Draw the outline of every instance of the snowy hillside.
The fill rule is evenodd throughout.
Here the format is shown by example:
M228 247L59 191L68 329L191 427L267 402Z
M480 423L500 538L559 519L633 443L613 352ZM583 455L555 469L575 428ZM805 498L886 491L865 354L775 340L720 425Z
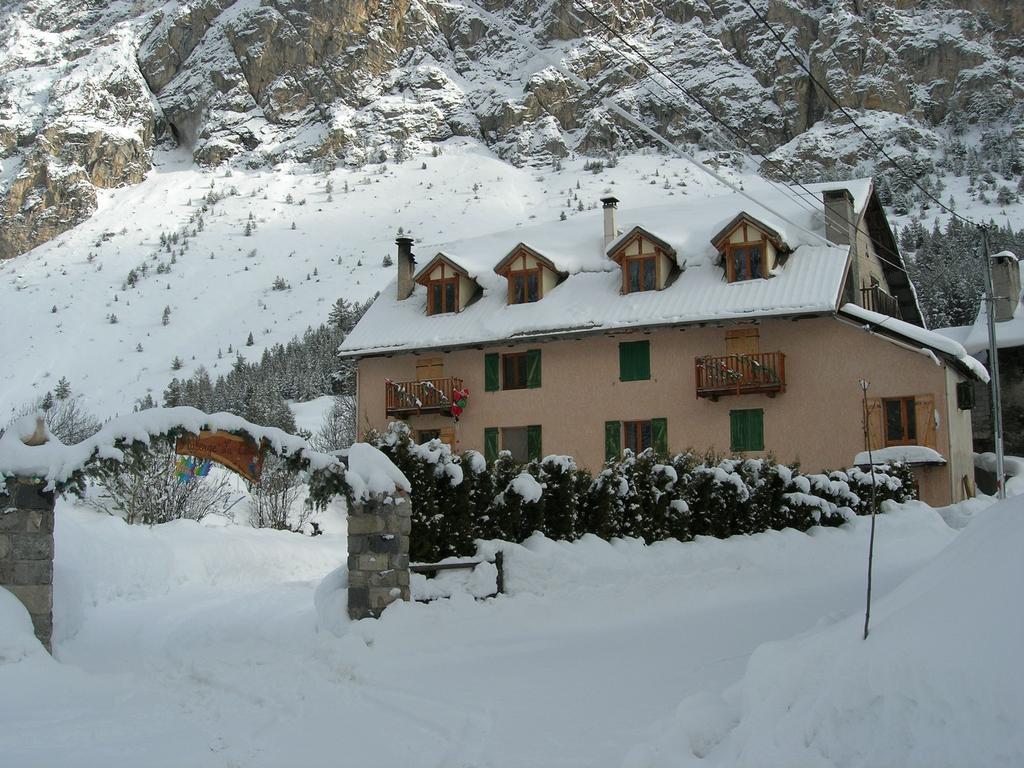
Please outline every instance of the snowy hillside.
M344 539L180 522L146 529L63 504L57 508L56 663L34 646L24 610L0 591L0 752L12 766L117 766L336 766L341 761L376 767L444 765L501 768L539 766L648 768L680 764L691 755L710 753L711 765L866 765L847 745L864 743L872 764L922 767L1019 765L1024 753L1019 676L1014 658L1023 637L1019 620L1006 615L1020 571L1021 502L982 513L960 534L947 527L935 511L916 503L878 518L875 632L866 644L859 640L868 519L841 527L645 545L631 540L554 543L537 535L522 545L504 545L508 595L478 603L458 590L451 601L391 605L380 620L349 623L314 608L316 586L344 557ZM747 762L729 762L738 748Z
M131 411L134 401L150 393L157 401L172 376L187 377L202 364L215 377L228 371L236 352L257 361L265 348L327 321L330 308L338 297L360 300L375 295L394 275L381 264L385 255L395 255L394 238L399 226L417 238L416 253L429 254L429 244L567 217L589 218L596 233L601 231L600 196L614 192L624 209L667 202L678 196L722 193L722 187L683 161L656 154L632 156L598 173L583 170L584 161L567 162L561 171L536 172L510 166L474 141L447 141L436 158L429 154L398 165L384 164L317 174L302 165L282 165L266 170L198 169L182 154L160 153L152 173L139 186L102 193L99 212L83 225L18 258L0 262L0 304L16 332L0 335L0 424L66 376L89 410L103 419ZM161 324L165 307L171 307L168 324ZM175 356L183 362L181 370L171 370ZM280 276L286 287L274 289ZM250 332L255 344L245 346Z

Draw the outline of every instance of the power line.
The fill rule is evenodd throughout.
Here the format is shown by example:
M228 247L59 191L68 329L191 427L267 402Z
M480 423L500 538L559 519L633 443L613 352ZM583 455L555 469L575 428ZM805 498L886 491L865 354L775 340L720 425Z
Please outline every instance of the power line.
M980 228L978 224L962 216L933 195L914 178L902 168L899 164L856 120L831 92L831 91L816 78L800 56L794 52L787 42L757 9L750 0L743 0L762 24L767 28L780 44L806 73L811 81L842 113L850 122L868 141L873 147L895 167L897 171L927 197L949 214L972 226Z

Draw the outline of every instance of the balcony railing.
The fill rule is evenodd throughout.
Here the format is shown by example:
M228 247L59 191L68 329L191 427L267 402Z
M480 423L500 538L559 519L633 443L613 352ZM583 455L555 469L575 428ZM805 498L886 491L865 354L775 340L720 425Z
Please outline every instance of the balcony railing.
M862 306L866 309L895 318L900 319L900 309L898 300L876 285L866 288L861 288L862 300Z
M403 382L385 381L386 395L386 415L391 416L398 416L425 413L439 413L450 416L454 390L461 390L464 384L460 378L447 377Z
M695 358L696 396L717 400L721 395L766 394L772 396L785 390L785 354L780 352L753 354L736 354L714 357L708 356Z

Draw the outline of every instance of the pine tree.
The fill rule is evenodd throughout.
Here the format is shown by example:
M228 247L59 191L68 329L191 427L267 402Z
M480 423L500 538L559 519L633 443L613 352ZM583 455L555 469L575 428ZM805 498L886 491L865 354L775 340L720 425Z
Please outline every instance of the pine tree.
M171 309L168 304L163 310L161 322L163 326L167 326L170 323Z
M68 380L62 376L59 380L57 385L54 390L54 395L57 400L65 400L70 397L72 390Z

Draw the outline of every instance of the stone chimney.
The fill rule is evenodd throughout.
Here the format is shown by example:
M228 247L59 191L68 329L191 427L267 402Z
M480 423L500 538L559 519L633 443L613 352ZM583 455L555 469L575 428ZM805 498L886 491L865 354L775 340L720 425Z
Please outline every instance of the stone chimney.
M601 198L604 216L604 244L605 250L616 239L617 235L615 216L618 199L612 196Z
M1005 321L1013 318L1020 301L1021 285L1018 258L1008 250L991 256L993 287L995 298L995 321Z
M853 197L847 189L836 189L823 192L825 215L825 235L829 242L839 245L850 245L853 241L853 233L856 223L854 218Z
M406 299L412 294L414 287L413 277L415 270L415 259L412 253L412 237L398 236L395 241L398 247L397 258L397 297L399 301Z

